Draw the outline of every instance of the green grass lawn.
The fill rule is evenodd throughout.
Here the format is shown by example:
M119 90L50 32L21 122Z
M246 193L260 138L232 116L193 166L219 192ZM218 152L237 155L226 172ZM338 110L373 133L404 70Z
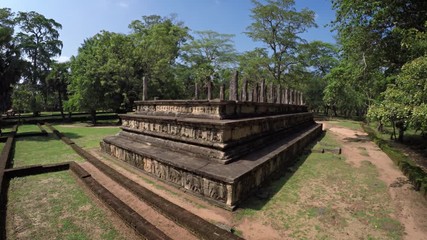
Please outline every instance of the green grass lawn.
M6 133L12 131L13 127L11 124L10 126L6 127L2 127L2 129L1 127L2 133Z
M301 157L294 167L297 171L288 174L266 186L265 190L274 195L268 200L263 200L253 197L244 203L236 215L237 220L241 222L244 218L261 220L263 224L269 225L276 229L285 231L291 238L300 239L401 239L403 235L403 228L398 221L390 217L393 212L393 208L386 184L378 179L378 173L374 165L366 161L357 169L344 161L343 156L330 153L313 153ZM324 144L337 145L330 134L326 132L326 136L313 148L319 148Z
M114 228L106 216L104 210L97 207L76 182L69 172L58 172L11 179L8 193L7 214L6 231L8 239L78 239L82 240L87 239L125 239Z
M90 127L86 124L80 123L64 125L55 125L54 127L62 133L68 137L81 147L86 148L99 148L99 143L104 137L114 135L120 131L120 129L118 126L114 126L108 127L109 126L97 127Z
M83 161L83 159L71 148L60 140L56 138L53 134L49 134L49 136L42 136L32 137L18 138L16 141L14 158L13 162L13 166L16 167L39 164L46 164L59 163L69 161Z
M18 133L31 132L41 132L41 131L37 125L35 124L26 124L18 126Z
M333 118L332 120L328 121L329 124L338 126L339 127L347 128L358 131L362 131L363 130L361 126L361 123L363 122L351 120L345 119L337 119Z
M0 153L1 153L5 144L6 143L0 142Z

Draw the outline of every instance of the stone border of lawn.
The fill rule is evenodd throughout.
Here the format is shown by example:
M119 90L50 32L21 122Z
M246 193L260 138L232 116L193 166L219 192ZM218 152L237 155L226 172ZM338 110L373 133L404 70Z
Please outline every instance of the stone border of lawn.
M202 239L211 240L233 239L237 240L241 240L242 238L211 223L179 206L165 199L136 183L107 165L80 147L49 124L45 123L61 140L72 148L80 155L112 179L134 194L140 199L177 224L182 226Z
M6 143L3 148L0 157L0 239L6 239L6 212L7 193L8 185L8 181L4 181L5 177L5 172L6 168L10 163L10 159L12 158L14 147L14 138L17 131L18 127L19 126L15 125L12 130L7 137Z
M21 120L20 118L21 123L28 124L34 124L38 122L64 122L64 121L61 116L62 115L48 115L46 116L40 116L36 117L30 116L21 116ZM91 117L89 113L75 113L77 114L72 114L71 121L69 120L68 115L66 116L65 121L66 122L81 121L87 121L91 120ZM118 117L117 113L111 112L108 112L104 113L97 113L97 120L113 120L118 119ZM3 123L7 125L17 124L19 122L19 118L15 117L11 117L7 118L3 118Z
M427 173L423 171L420 167L416 166L410 161L408 157L404 155L398 150L393 149L387 142L379 137L373 129L366 124L361 124L364 130L369 136L395 163L400 169L408 178L413 185L415 190L419 191L427 200Z
M14 149L15 138L16 132L17 134L18 125L15 125L12 130L9 134L7 138L6 142L2 150L0 157L0 194L3 195L3 184L4 172L10 163L10 161L12 157Z

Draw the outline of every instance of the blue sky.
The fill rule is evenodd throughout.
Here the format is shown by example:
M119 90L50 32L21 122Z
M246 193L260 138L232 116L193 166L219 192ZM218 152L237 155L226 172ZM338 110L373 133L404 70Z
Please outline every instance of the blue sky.
M144 15L155 15L168 16L173 13L177 15L177 19L181 21L192 30L212 30L220 33L235 34L234 40L237 51L242 52L250 50L261 44L254 42L244 34L251 21L250 10L253 6L251 0L67 0L0 0L0 7L11 8L13 12L24 11L35 11L62 24L63 28L60 32L60 38L63 42L62 60L77 54L78 49L84 40L103 30L122 33L129 33L128 25L133 20L139 19ZM319 40L336 43L329 27L323 26L332 20L335 15L331 8L330 0L296 0L296 9L308 8L316 12L316 23L320 26L316 29L311 29L302 36L309 41Z

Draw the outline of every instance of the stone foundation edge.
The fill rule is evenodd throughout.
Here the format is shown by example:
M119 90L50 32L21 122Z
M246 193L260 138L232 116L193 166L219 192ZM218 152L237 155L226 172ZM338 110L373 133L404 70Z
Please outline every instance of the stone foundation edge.
M322 132L322 124L318 124L307 131L303 131L293 139L290 140L291 144L276 151L266 156L268 159L246 172L230 182L225 182L213 177L207 177L189 170L168 164L152 157L144 156L106 142L100 142L102 151L141 170L143 172L195 196L228 210L232 210L236 208L238 204L270 179L273 174L285 169L293 164L296 160L296 156Z

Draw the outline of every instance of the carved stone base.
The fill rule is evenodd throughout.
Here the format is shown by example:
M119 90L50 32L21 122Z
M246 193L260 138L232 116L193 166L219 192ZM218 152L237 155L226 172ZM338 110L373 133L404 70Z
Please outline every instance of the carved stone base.
M115 157L134 166L151 175L174 186L192 193L227 209L233 209L253 191L257 189L275 173L280 171L292 164L298 154L315 138L322 132L322 126L318 124L314 124L295 130L280 140L226 165L218 163L199 157L181 152L170 151L158 146L147 143L136 142L129 138L121 136L114 136L105 138L101 145L102 150Z

